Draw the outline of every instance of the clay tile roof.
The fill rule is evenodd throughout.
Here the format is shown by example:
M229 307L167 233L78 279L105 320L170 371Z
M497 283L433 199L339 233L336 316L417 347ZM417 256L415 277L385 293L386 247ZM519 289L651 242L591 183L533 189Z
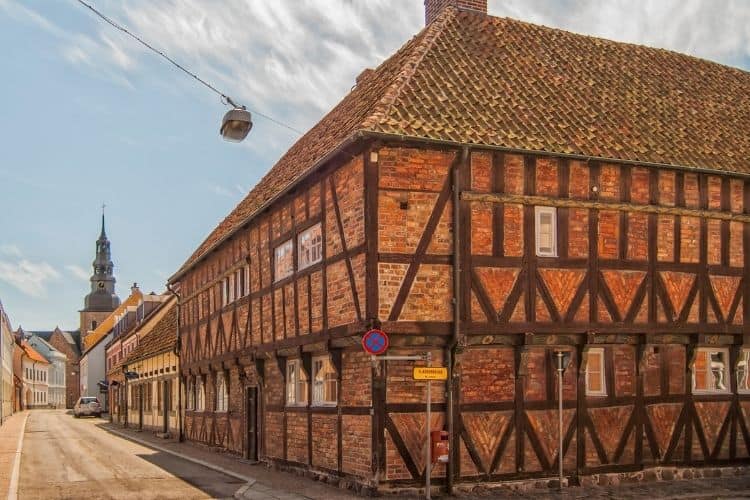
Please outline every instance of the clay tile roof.
M49 364L48 360L38 352L25 340L22 340L21 346L27 356L33 361Z
M363 74L352 91L284 154L267 174L205 240L170 280L174 280L347 141L359 132L538 151L744 173L750 171L750 73L675 52L602 39L449 7L435 20L374 71Z
M173 350L175 348L177 337L177 312L176 301L171 301L164 307L168 308L165 313L148 335L144 337L140 340L138 345L120 365L132 363L159 354Z
M129 306L137 306L142 298L142 292L137 289L104 320L89 334L84 339L82 348L84 354L97 345L112 329L115 325L115 317L122 314L126 311Z

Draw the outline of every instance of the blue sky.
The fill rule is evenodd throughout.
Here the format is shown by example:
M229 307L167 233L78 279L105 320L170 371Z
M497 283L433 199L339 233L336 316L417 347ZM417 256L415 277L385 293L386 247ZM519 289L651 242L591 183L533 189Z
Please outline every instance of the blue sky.
M92 15L73 0L0 0L0 96L0 297L15 329L19 324L28 329L76 328L83 297L88 291L102 202L107 204L106 215L120 297L124 299L134 281L145 291L162 291L167 279L297 137L294 133L258 117L249 138L240 145L222 142L217 131L225 109L216 95ZM258 1L162 0L90 0L93 4L241 102L303 131L311 126L350 89L362 68L375 66L423 27L423 0L296 0ZM750 2L737 1L490 0L490 13L603 37L676 50L750 70Z

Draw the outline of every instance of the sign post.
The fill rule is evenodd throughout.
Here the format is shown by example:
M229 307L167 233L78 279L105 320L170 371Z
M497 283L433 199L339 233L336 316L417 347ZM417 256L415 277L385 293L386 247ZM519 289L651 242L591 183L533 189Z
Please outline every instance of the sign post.
M427 395L426 414L426 437L425 484L425 499L430 500L431 498L431 471L432 467L431 460L431 391L431 380L426 380L426 391ZM431 352L427 352L426 357L427 367L431 367Z
M425 432L426 436L425 445L425 499L430 500L431 496L432 445L431 440L431 381L436 380L447 380L447 367L431 367L432 353L428 352L418 355L376 355L373 351L385 352L388 344L387 335L379 330L372 330L364 335L362 343L363 347L368 353L372 354L371 358L373 363L380 361L426 361L427 366L421 367L413 367L413 380L426 380L426 413ZM385 344L382 343L379 334L385 336Z

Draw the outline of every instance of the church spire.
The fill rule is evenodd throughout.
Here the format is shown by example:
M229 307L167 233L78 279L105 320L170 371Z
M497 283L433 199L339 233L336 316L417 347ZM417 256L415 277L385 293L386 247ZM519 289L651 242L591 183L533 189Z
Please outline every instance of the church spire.
M111 259L110 241L108 240L105 229L105 221L104 210L107 205L102 205L101 226L101 231L99 237L96 241L96 252L94 261L92 263L93 269L93 273L90 279L91 285L91 291L85 298L85 302L84 311L112 311L119 305L120 301L115 292L115 278L113 272L114 265Z
M101 228L100 239L106 239L105 224L105 220L104 209L106 205L102 205L102 215Z

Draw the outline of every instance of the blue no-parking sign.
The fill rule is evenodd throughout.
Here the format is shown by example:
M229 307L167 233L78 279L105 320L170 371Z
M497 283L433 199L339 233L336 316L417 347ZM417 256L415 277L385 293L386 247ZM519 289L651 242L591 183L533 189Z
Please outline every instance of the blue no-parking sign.
M372 355L380 355L386 352L390 343L386 333L377 329L372 329L365 333L362 340L362 346L366 352Z

